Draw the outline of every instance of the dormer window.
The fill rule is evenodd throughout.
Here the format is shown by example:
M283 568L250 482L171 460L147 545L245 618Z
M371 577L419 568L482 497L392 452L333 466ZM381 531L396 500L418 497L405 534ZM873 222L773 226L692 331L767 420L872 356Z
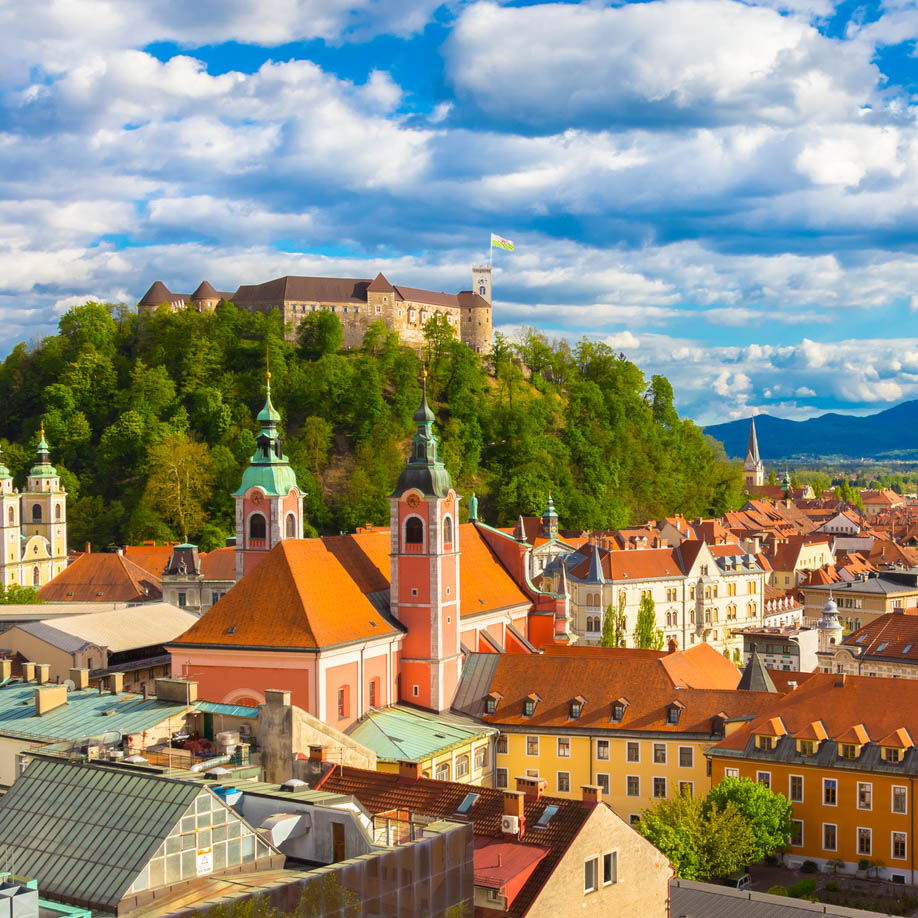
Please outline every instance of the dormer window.
M797 741L797 751L800 755L807 756L812 756L815 751L815 740L801 739Z
M842 758L852 760L857 759L859 751L859 746L855 744L844 743L839 746L839 753Z
M759 750L766 751L773 751L775 744L775 737L768 735L756 735L756 746Z
M882 747L882 757L884 762L894 764L898 764L901 760L901 754L902 750L894 747Z
M535 693L531 693L524 701L524 717L532 717L539 701L541 701L541 697Z
M678 725L684 705L678 700L667 705L666 714L666 723L669 725Z
M497 692L493 692L486 697L485 702L486 714L495 714L498 703L503 697L501 693Z
M624 717L625 710L629 703L627 699L623 697L613 702L612 707L612 721L620 723Z
M577 696L569 702L569 718L573 720L579 720L581 716L586 700L583 696Z

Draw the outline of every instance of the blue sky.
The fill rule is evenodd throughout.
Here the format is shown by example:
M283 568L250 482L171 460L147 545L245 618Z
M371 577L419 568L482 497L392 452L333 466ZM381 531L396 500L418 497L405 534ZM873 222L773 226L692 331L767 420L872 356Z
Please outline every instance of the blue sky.
M669 375L681 410L704 423L765 411L797 419L830 410L867 413L918 395L918 61L916 0L834 4L829 0L654 0L634 4L296 0L143 3L108 0L35 0L26 18L7 0L0 11L0 353L50 331L65 308L89 298L135 302L155 278L177 291L191 291L203 277L222 290L288 273L369 276L382 269L393 282L453 291L470 287L470 263L485 257L491 230L515 240L515 253L495 252L495 324L510 335L527 323L555 336L603 338L646 370Z

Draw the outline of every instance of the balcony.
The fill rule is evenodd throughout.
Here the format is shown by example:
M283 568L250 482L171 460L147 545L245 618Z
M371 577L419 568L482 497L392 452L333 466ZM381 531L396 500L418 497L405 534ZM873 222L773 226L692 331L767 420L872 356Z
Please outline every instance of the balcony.
M262 550L266 548L267 540L263 538L262 539L250 538L248 541L248 548L255 550Z
M424 554L424 547L423 543L404 543L404 554Z

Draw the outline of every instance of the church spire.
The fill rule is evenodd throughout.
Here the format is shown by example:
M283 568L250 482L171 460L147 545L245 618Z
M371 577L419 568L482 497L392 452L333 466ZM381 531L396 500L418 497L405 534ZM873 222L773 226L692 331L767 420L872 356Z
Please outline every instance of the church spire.
M749 436L746 455L746 462L750 462L758 464L761 460L760 458L755 425L755 421L753 416L751 423Z
M8 479L12 477L9 470L5 465L3 461L2 454L2 449L0 449L0 481Z
M764 483L764 465L761 460L757 439L754 416L750 424L750 430L744 466L744 482L747 487L761 487Z
M42 421L40 428L40 439L36 449L36 463L30 471L29 478L57 478L57 472L55 468L51 465L50 452L49 446L46 440L44 426Z

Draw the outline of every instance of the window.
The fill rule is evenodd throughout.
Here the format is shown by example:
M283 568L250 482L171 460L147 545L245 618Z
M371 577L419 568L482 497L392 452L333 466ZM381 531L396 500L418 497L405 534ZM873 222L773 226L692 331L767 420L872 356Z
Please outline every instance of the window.
M837 805L837 780L833 779L823 778L823 791L824 805L829 805L833 806Z
M766 787L770 788L771 784L771 773L767 771L758 771L756 778L757 783L764 785Z
M262 540L266 539L266 524L265 517L259 513L255 513L250 516L249 521L249 539Z
M906 859L907 855L907 846L906 833L902 832L892 832L892 837L891 854L894 859Z
M804 784L802 776L796 775L791 775L789 779L789 800L792 802L802 802L804 798L803 793Z
M181 608L185 608L187 604L187 594L181 591L178 595L178 606Z
M442 763L436 767L436 780L449 781L450 779L450 767L449 763Z
M852 760L857 758L857 746L853 744L842 744L840 748L840 753L843 758Z
M596 783L605 795L610 794L610 776L606 773L596 773Z
M368 686L369 700L369 707L376 707L378 703L377 687L378 683L378 679L371 679Z
M790 846L799 847L803 845L803 837L804 825L803 820L797 819L792 819L792 830L790 840Z
M609 760L610 754L610 745L608 740L597 740L596 753L596 758L599 760Z
M450 517L446 517L444 520L443 533L443 540L445 545L451 546L453 541L453 532L452 521Z
M666 720L667 724L674 725L678 724L681 712L681 707L675 704L668 706Z
M815 744L813 740L797 740L797 749L798 753L804 756L810 756L814 754Z
M581 717L582 703L577 700L572 700L569 706L569 718L576 720Z
M509 739L507 734L500 734L497 739L497 754L508 754L509 750Z
M346 687L338 688L337 697L338 718L343 719L348 716L347 707L347 692Z
M488 764L488 746L480 746L475 750L474 757L475 770L481 770L486 768Z
M42 518L42 510L41 505L36 503L32 507L32 522L41 522Z
M535 736L527 736L526 741L526 754L529 756L539 756L539 737Z
M421 519L417 517L411 517L406 521L405 528L405 540L406 544L415 545L421 545L423 542L423 523Z
M603 855L603 886L617 883L617 852L611 852Z
M694 763L693 747L679 746L679 767L686 768L692 768Z
M557 740L557 757L570 757L571 752L570 739L569 737L559 737Z
M614 702L612 709L612 717L613 721L620 722L623 720L625 705L621 702Z
M597 891L598 887L598 856L585 860L584 871L584 895Z
M55 508L55 519L57 522L61 522L62 514L61 505L56 503Z
M662 777L653 777L653 798L666 798L666 778Z
M904 786L892 786L892 813L907 814L907 788Z
M882 757L885 762L896 764L900 761L900 749L893 747L882 747Z
M570 793L570 772L564 771L559 771L557 774L557 793Z
M486 714L494 714L496 711L497 699L493 697L488 697L486 700Z
M870 856L872 853L872 829L860 827L857 830L857 853L861 855Z
M504 768L496 768L496 784L497 788L508 788L508 769Z
M724 773L725 778L739 778L739 768L725 768Z
M469 774L469 754L463 754L456 757L455 764L455 778L457 779L465 777Z
M413 697L419 697L419 685L415 684L412 687L412 693Z
M859 782L857 786L857 808L860 809L870 810L872 807L872 784L868 783Z
M653 760L654 764L666 764L667 759L666 750L666 745L662 743L655 743L653 746Z
M524 716L529 717L533 715L536 703L534 699L529 698L524 701Z
M756 744L758 749L765 751L772 751L774 748L774 737L769 735L756 735Z
M823 850L833 851L837 850L837 826L834 824L827 824L823 824Z
M627 776L626 781L626 795L634 797L640 796L640 780L639 776Z
M626 749L626 761L635 763L640 762L640 746L639 742L628 741Z
M693 782L682 781L684 782L679 782L679 792L680 796L693 797Z
M286 518L286 538L291 539L296 538L296 518L293 513L289 513Z

